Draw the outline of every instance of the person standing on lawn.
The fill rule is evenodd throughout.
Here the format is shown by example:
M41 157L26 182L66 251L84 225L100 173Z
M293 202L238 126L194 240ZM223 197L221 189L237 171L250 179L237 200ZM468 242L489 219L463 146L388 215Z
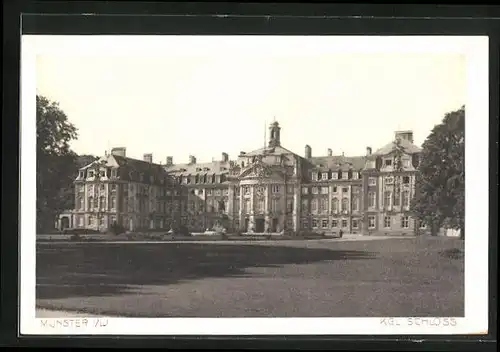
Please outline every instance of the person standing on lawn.
M342 238L343 236L343 231L341 228L339 232L339 237Z

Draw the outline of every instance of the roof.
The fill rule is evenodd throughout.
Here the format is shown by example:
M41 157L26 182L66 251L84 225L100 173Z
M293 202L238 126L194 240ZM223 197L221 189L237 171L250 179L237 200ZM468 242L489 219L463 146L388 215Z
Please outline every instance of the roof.
M296 155L295 153L287 149L280 146L276 146L274 147L266 147L255 150L245 154L243 155L246 156L267 155L275 155L292 154Z
M181 175L211 174L224 174L229 172L230 166L230 161L211 161L213 162L204 163L182 164L176 164L169 166L162 165L162 167L168 174Z
M111 155L110 157L114 159L118 165L118 174L121 180L139 180L141 174L147 179L154 175L155 180L160 180L161 178L165 178L167 174L161 165L142 160L134 159L117 155Z
M347 171L351 169L360 170L364 168L365 164L365 156L356 156L350 157L339 155L341 156L330 156L314 157L307 159L312 165L313 168L326 171L332 170L336 170Z
M403 148L405 153L409 154L413 154L421 152L422 149L405 139L400 139L400 144L402 148ZM396 142L392 141L379 149L372 154L375 155L380 155L378 156L390 154L392 152L396 149Z

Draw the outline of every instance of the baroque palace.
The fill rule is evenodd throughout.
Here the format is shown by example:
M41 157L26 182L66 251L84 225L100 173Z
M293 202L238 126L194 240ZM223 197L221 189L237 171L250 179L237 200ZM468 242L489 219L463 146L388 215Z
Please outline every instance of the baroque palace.
M325 156L313 156L311 147L306 144L304 157L282 147L280 140L281 129L277 121L269 126L268 146L251 152L241 152L235 160L230 160L228 154L223 153L220 160L200 164L193 155L187 164L175 164L172 157L168 157L164 165L153 163L152 154L144 154L143 161L126 157L126 148L115 148L97 161L80 169L75 182L75 205L68 227L89 228L105 231L113 224L121 225L130 231L166 230L184 225L192 232L202 232L220 223L229 232L243 231L251 233L317 231L334 234L338 232L364 234L412 234L420 227L411 216L410 201L415 190L415 181L421 148L413 144L413 131L397 131L394 140L374 152L368 147L365 155L352 157L332 155L330 148Z

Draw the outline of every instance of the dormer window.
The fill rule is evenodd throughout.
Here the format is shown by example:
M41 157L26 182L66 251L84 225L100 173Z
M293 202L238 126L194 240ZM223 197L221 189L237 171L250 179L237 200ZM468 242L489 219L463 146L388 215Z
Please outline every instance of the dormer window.
M312 174L312 181L317 181L318 179L318 173L314 172Z
M392 166L392 160L390 159L385 159L384 164L386 166Z
M83 178L84 176L84 171L79 171L79 178Z
M325 171L322 175L322 179L324 180L328 180L328 173L326 172Z
M106 171L104 170L100 170L99 173L100 178L101 177L105 177L106 175Z
M356 180L360 177L359 176L358 172L354 171L352 173L352 178Z
M408 168L410 167L410 160L403 160L403 167Z
M93 170L89 170L88 173L88 177L94 177L94 171Z
M342 172L342 179L347 180L348 178L348 172Z
M338 178L338 172L333 172L332 174L332 178L333 180L337 180Z

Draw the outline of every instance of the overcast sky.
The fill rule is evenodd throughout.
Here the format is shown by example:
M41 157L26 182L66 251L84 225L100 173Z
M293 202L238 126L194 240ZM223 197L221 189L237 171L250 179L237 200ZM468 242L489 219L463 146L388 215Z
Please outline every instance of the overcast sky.
M446 112L457 109L466 102L466 60L455 44L447 47L442 40L411 41L408 37L393 38L361 37L194 37L159 36L151 37L36 37L33 45L39 47L36 65L37 93L59 103L71 122L78 128L79 138L71 144L76 153L101 155L114 146L126 146L128 156L141 159L143 153L153 153L154 162L165 162L166 156L172 155L175 162L186 162L191 153L200 161L209 161L226 151L234 159L240 151L251 151L264 145L264 130L275 117L281 126L282 145L303 156L305 143L311 145L313 156L326 155L327 148L331 148L334 154L363 155L367 145L376 149L391 141L396 129L413 130L416 145L421 145L435 124L439 123Z

